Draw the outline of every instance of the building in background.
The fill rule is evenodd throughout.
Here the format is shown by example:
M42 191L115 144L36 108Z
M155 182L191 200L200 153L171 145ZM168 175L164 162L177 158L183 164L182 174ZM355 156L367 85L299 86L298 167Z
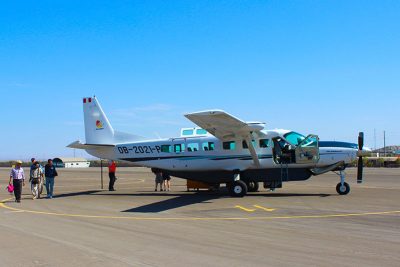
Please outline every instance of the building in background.
M53 163L56 167L61 168L87 168L90 166L90 162L87 160L83 158L54 158L53 161Z

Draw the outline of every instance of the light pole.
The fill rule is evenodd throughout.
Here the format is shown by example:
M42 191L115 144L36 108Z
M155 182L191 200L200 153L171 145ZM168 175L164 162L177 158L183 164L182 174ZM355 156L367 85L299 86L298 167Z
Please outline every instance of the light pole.
M101 174L101 189L103 189L103 162L101 158L100 160Z
M386 157L386 133L384 130L384 157Z

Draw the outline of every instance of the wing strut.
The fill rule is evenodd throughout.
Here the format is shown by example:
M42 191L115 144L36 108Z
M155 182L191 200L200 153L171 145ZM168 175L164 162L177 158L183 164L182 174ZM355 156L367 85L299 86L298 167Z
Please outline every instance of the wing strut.
M248 145L249 150L254 162L255 166L258 168L260 168L260 162L252 141L252 136L251 133L248 137L247 135L246 141Z

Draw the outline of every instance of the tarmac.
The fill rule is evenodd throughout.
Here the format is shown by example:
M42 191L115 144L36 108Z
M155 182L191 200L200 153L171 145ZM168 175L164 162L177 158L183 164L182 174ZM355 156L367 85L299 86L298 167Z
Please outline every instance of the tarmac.
M231 198L226 192L214 193L205 191L187 192L185 180L173 178L171 192L154 192L154 175L146 168L118 168L117 173L116 191L101 190L100 168L76 169L58 169L59 175L56 179L54 199L32 200L27 184L23 190L23 199L21 203L15 203L12 196L4 190L8 182L9 168L0 168L0 238L0 266L225 266L399 266L400 258L400 169L381 169L365 168L364 184L356 184L356 169L347 170L347 180L352 187L348 196L339 196L334 189L340 178L333 173L312 177L309 181L285 183L283 188L272 192L262 189L256 193L249 193L245 198ZM104 188L107 188L108 176L104 172Z

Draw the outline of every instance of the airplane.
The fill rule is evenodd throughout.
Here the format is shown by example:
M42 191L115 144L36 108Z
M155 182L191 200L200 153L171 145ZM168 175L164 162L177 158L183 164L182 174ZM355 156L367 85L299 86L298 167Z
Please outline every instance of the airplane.
M277 188L281 188L284 182L308 180L310 177L319 175L332 171L340 175L340 181L335 188L339 195L347 195L350 191L350 187L346 180L346 175L344 171L348 165L358 159L357 183L363 183L363 156L367 156L372 151L364 146L364 135L361 131L358 138L358 145L353 143L320 141L318 136L312 134L305 136L296 132L282 129L265 130L266 124L261 122L246 122L235 117L222 110L208 110L183 115L198 126L191 128L183 128L179 137L164 139L148 139L134 135L115 131L112 127L96 96L83 98L83 105L85 136L86 142L75 141L66 147L77 149L81 149L98 158L131 162L136 166L146 167L159 170L172 176L202 182L218 188L221 184L225 184L232 197L243 197L249 192L255 192L259 190L259 183L263 183L265 188L273 191Z

